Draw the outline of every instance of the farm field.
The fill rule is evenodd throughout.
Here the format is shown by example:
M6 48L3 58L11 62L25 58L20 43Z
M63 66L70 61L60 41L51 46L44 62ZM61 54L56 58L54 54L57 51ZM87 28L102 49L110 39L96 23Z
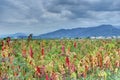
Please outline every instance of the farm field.
M0 80L120 80L120 40L118 39L96 39L90 40L92 39L77 39L71 40L67 39L57 40L29 40L31 41L25 40L12 40L9 38L5 40L0 40Z

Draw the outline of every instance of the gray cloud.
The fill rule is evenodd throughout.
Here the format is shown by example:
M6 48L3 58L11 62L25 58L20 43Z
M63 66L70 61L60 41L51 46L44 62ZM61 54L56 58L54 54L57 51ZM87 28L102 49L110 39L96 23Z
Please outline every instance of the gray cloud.
M120 6L120 0L0 0L0 26L2 29L1 31L0 29L1 34L9 27L12 29L7 32L9 32L14 31L14 27L17 33L17 31L26 32L32 32L36 34L40 34L44 33L58 29L63 28L70 28L89 26L93 26L103 24L105 24L120 25L119 21L120 21L119 16L120 18L120 9L119 4ZM15 28L18 26L20 28Z
M89 11L119 11L120 9L119 4L120 6L120 1L118 0L112 1L114 0L49 0L48 4L49 3L48 5L46 1L45 4L46 2L45 7L45 9L49 12L59 14L63 13L61 12L65 10L66 10L72 13L74 15L68 16L66 17L79 18L88 17L92 16L89 14Z

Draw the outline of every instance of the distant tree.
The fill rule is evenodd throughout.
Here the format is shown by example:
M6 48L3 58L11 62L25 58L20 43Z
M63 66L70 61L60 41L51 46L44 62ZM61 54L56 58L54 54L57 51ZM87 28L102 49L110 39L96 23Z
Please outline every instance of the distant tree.
M74 38L77 39L79 39L79 37Z
M29 34L28 39L28 41L32 40L33 34Z
M3 40L6 40L8 38L3 38Z
M89 36L87 37L86 38L86 39L90 39L90 36Z

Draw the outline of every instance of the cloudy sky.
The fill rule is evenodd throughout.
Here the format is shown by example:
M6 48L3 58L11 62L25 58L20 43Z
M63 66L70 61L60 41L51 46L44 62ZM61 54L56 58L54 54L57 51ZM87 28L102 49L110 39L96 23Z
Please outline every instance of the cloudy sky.
M88 27L95 26L103 24L109 24L113 25L118 26L120 25L120 0L0 0L0 35L5 34L10 34L18 32L28 33L32 33L36 35L39 34L41 34L49 32L63 28L69 28L84 27Z

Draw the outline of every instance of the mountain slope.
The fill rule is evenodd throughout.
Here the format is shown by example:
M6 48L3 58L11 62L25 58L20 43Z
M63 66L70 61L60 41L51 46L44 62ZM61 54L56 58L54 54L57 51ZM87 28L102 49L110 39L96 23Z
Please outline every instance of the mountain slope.
M45 34L43 34L38 36L34 36L32 37L37 39L42 38L64 38L62 37L71 38L75 38L79 37L79 38L94 37L92 36L97 37L102 36L106 37L119 36L120 36L120 28L114 27L111 25L99 25L101 26L91 27L85 28L81 28L67 29L62 29L55 31ZM27 38L28 35L27 35L23 33L17 33L15 34L1 35L0 38L4 38L10 36L8 37L15 38Z
M120 36L120 29L116 28L111 25L99 25L101 26L93 27L85 28L81 28L67 29L62 29L52 32L45 34L40 35L39 38L63 38L61 37L73 38L80 37L81 38L86 37L97 36L95 37L102 36L106 37L115 36Z
M15 38L26 38L28 36L26 34L22 33L14 33L16 34L11 34L1 35L0 38L4 38L10 36L8 37Z

